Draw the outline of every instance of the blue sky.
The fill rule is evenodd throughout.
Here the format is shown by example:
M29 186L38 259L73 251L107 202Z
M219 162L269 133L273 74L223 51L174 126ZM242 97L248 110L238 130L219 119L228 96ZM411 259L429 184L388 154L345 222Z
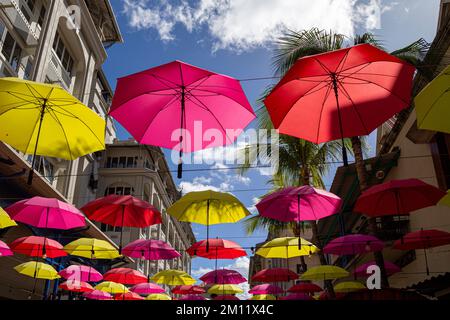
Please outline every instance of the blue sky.
M389 1L369 0L362 1L346 0L335 1L325 0L312 2L307 0L233 0L225 1L203 0L189 1L151 0L112 0L124 40L124 44L117 44L108 50L108 59L104 68L113 88L116 78L168 62L176 59L240 79L272 76L271 58L272 42L284 27L297 30L315 27L342 32L349 36L370 30L382 40L386 48L392 50L406 45L422 37L429 41L433 40L436 30L439 0L405 0ZM210 187L232 192L249 208L253 205L254 199L265 192L244 191L265 188L268 177L253 169L243 178L228 170L185 173L182 181L174 180L186 191ZM258 232L250 237L246 235L242 223L211 227L211 235L235 241L245 247L250 247L264 240L265 232ZM254 81L241 83L249 100L255 108L255 101L270 81ZM194 259L193 269L200 272L213 267L215 263L202 259ZM229 261L220 262L219 266L231 266L245 273L247 267L245 258L237 262ZM199 239L204 239L206 227L194 225L194 231ZM119 132L120 139L130 136L121 128ZM334 171L326 179L330 185ZM370 140L373 147L374 134ZM187 165L186 170L195 167ZM208 166L195 166L203 169Z

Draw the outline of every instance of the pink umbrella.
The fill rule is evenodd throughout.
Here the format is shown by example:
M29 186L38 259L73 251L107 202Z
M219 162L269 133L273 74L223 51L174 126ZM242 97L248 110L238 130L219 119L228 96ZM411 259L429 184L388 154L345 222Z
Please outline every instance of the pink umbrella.
M200 295L183 295L182 297L177 299L177 300L184 301L194 301L207 300L206 298Z
M64 278L68 280L72 280L88 282L98 282L104 279L103 278L102 274L92 267L83 265L72 265L60 271L59 274L62 278Z
M369 235L357 234L351 234L353 235L348 235L337 238L331 241L322 249L325 254L346 255L350 255L361 254L383 250L385 244L377 238L373 236Z
M249 293L255 295L259 295L270 294L275 295L284 293L284 290L281 288L275 285L269 284L263 284L253 287L249 292Z
M13 220L39 228L45 228L63 230L67 230L77 228L86 227L85 215L73 206L59 200L51 198L33 197L34 198L19 201L5 209Z
M370 266L377 266L376 262L375 261L371 261L361 265L355 269L353 273L354 273L355 277L360 277L362 278L370 276L370 274L367 274L367 271ZM401 272L401 268L396 265L395 264L388 261L384 262L386 273L389 277L390 276L396 273Z
M13 253L6 243L5 243L2 241L0 241L0 257L14 256L13 255Z
M207 284L238 284L242 283L247 282L247 279L246 279L238 272L234 270L225 269L221 269L219 270L215 270L207 273L201 277L200 276L200 280Z
M125 77L118 80L117 87L110 113L139 143L163 147L180 151L180 159L183 152L192 152L208 148L226 145L234 143L238 134L256 117L244 93L239 81L230 77L218 74L178 61L170 63ZM203 139L204 133L211 130L220 133L222 138L208 139ZM178 176L181 178L182 166L180 161Z
M300 300L309 301L314 300L311 296L304 293L292 293L294 294L290 294L284 297L281 297L280 300Z
M83 298L84 297L90 300L112 300L113 298L111 294L98 290L94 290L94 291L87 293L83 294Z
M181 256L178 252L165 242L158 240L151 240L139 239L132 242L123 248L122 251L123 254L132 258L151 260L168 260L177 258Z
M130 288L130 291L142 295L148 295L153 294L164 293L165 291L164 289L157 285L152 283L140 283Z

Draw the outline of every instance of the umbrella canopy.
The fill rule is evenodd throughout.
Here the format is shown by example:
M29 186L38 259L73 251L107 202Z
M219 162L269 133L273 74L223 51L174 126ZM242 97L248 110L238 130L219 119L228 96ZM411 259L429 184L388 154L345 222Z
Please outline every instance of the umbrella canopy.
M241 288L236 285L228 284L217 284L212 286L207 290L208 294L225 295L229 295L240 294L244 292Z
M112 300L112 295L106 292L98 290L94 290L94 291L88 293L84 293L83 296L84 297L90 300Z
M361 290L367 289L363 284L357 281L348 281L346 282L342 282L334 286L334 291L337 293L344 293L353 292Z
M310 295L303 293L293 293L279 299L282 300L295 300L310 301L315 300Z
M298 280L299 278L298 274L286 268L272 268L270 269L265 269L258 272L252 277L252 281L255 282L267 282L271 283L276 282L287 282L295 280Z
M336 280L334 279L344 278L349 276L349 272L342 268L335 266L324 265L322 266L312 267L302 274L300 278L302 280L309 280L313 281L315 280L319 281L324 280Z
M0 229L3 229L11 227L17 226L17 223L13 220L10 217L7 213L7 212L3 210L4 209L0 207Z
M34 169L36 155L73 160L85 155L105 149L105 135L106 121L58 85L40 83L14 78L1 78L0 83L0 140L25 153L34 155L32 165ZM31 185L32 174L29 181Z
M18 272L23 275L37 279L54 280L60 278L56 270L50 265L35 261L31 261L26 263L21 264L13 268Z
M133 285L141 283L146 283L148 279L147 276L140 272L129 268L115 268L110 270L103 275L104 280L118 283L126 285Z
M206 284L238 284L242 283L247 282L247 279L243 277L240 273L234 270L224 269L220 269L218 270L214 270L207 273L201 277L200 276L200 280L204 282Z
M183 301L202 301L207 300L206 298L200 295L196 294L192 294L188 295L184 295L180 298L176 300Z
M172 293L174 294L187 295L197 295L206 293L206 290L201 287L197 286L189 285L185 285L181 286L177 286L172 289Z
M81 281L75 280L67 280L67 281L60 284L59 287L61 289L67 291L81 293L90 292L94 291L94 289L89 283Z
M151 294L146 297L146 300L172 300L172 298L166 294Z
M73 206L59 200L51 198L33 197L34 198L19 201L5 209L7 212L15 221L30 225L39 228L45 228L63 230L85 227L86 226L85 215Z
M129 301L133 301L146 300L138 294L133 292L126 292L128 293L124 293L115 295L114 299L116 300Z
M170 286L185 285L190 285L195 284L196 280L190 276L190 275L183 271L177 270L164 270L152 276L151 280L159 284L165 284Z
M91 259L115 259L121 256L120 255L119 252L109 243L103 240L96 239L92 238L81 238L68 244L64 248L64 250L71 255L78 256Z
M329 192L308 186L300 187L288 187L272 193L259 202L256 206L260 215L269 218L284 222L298 221L315 221L337 213L340 210L342 201L339 197Z
M299 246L299 237L285 237L283 238L276 238L272 240L267 242L259 248L255 253L265 258L281 258L286 259L303 256L308 256L313 254L319 251L319 249L311 243L301 237Z
M203 240L196 243L187 249L187 253L192 256L196 256L205 258L210 259L234 259L240 257L247 256L246 251L240 247L237 243L227 240L221 239L210 239L208 240Z
M417 124L420 129L425 129L443 132L450 133L450 125L448 120L450 117L450 111L448 107L450 104L450 66L448 66L416 96L414 100L415 108L417 116Z
M241 300L239 298L233 295L219 295L215 297L214 296L213 300L220 300L237 301Z
M306 282L302 282L293 286L287 290L288 292L295 293L314 293L323 291L323 289L319 286L317 284Z
M152 260L169 260L177 258L181 256L177 251L168 244L160 240L153 240L139 239L132 242L127 245L122 249L122 253L126 256L133 258L139 259Z
M249 291L250 294L257 295L266 295L268 294L275 295L284 293L284 290L278 286L270 284L262 284L254 287Z
M105 281L95 286L95 290L97 290L105 292L112 294L120 294L129 292L128 288L122 284L109 281Z
M277 300L277 299L274 295L268 294L256 294L251 298L248 300Z
M7 244L0 240L0 257L5 257L14 255L13 254L13 253Z
M391 215L406 215L413 211L427 207L436 205L440 199L445 196L445 192L418 179L407 179L403 180L394 180L378 185L372 187L363 192L355 204L354 211L372 217L377 217Z
M325 254L346 255L350 255L361 254L383 250L385 244L377 238L373 236L369 235L357 234L351 234L353 235L348 235L337 238L331 241L322 249Z
M268 110L275 128L281 133L310 141L317 144L345 138L368 135L387 120L410 105L412 85L415 68L401 60L369 44L362 44L356 46L321 54L305 57L298 60L267 97L264 102ZM348 162L344 153L344 163Z
M140 283L130 288L130 291L142 295L156 294L160 293L164 293L165 291L164 289L157 285L152 283Z
M102 274L92 267L83 265L72 265L60 271L59 274L62 278L69 280L88 282L98 282L104 279L103 278Z
M439 205L444 205L450 207L450 190L448 190L446 195L439 201Z
M401 250L407 250L426 249L446 245L450 244L450 233L438 230L420 230L420 231L408 233L400 239L395 241L393 248Z
M371 261L357 267L353 272L356 277L362 277L360 278L368 277L370 274L367 273L368 268L371 266L377 266L376 262L375 261ZM396 265L393 263L385 260L384 264L386 272L387 275L390 276L397 273L401 272L401 268Z
M62 245L56 241L45 237L30 236L17 239L10 244L10 248L16 253L26 255L31 257L54 258L62 257L67 255Z

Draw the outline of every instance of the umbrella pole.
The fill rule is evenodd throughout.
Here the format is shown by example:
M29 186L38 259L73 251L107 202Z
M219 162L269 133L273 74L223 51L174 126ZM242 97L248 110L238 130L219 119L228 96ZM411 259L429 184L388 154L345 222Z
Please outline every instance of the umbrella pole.
M209 250L209 230L210 214L210 201L208 198L207 203L207 236L206 251L208 254Z
M122 254L122 250L123 236L124 222L125 210L125 206L122 206L122 213L121 230L120 239L119 250L119 254Z
M44 99L44 100L43 104L41 108L39 124L37 136L34 150L33 155L31 167L28 178L27 184L31 187L32 183L34 172L37 151L42 125L44 119L45 111L47 104L48 99Z
M427 252L426 248L424 248L424 252L426 267L427 276L431 275L430 274L429 266L428 261Z
M182 160L183 154L183 146L182 146L184 138L183 135L183 131L185 115L185 94L186 96L185 88L186 87L182 86L181 99L181 124L180 129L181 127L180 140L179 138L180 143L180 147L179 160L177 176L178 179L182 179L183 175L183 158Z
M348 168L348 159L347 150L345 145L343 129L339 100L338 87L338 83L335 72L334 74L333 72L331 76L332 78L333 87L335 95L338 113L339 125L340 133L341 135L342 151L344 166Z
M299 233L298 244L298 248L300 251L302 246L301 241L301 229L302 227L300 217L300 211L301 197L299 193L298 196L298 204L298 225Z

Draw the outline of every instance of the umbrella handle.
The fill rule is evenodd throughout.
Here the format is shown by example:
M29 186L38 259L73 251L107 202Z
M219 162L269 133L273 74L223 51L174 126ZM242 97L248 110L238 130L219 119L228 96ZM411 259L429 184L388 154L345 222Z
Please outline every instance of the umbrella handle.
M183 152L183 127L185 127L185 105L186 89L184 85L182 86L181 99L181 122L180 129L181 127L180 140L179 138L180 144L180 157L178 167L177 177L178 179L182 179L183 175L183 158L182 160Z
M44 119L45 111L48 100L44 98L43 106L42 104L40 115L39 125L38 130L35 147L34 149L32 162L31 167L28 178L27 184L30 186L32 185L34 170L36 159L37 150L41 131L42 125Z
M331 77L332 77L332 82L336 100L338 115L339 122L339 126L341 137L342 149L342 153L344 165L346 167L348 167L348 159L347 150L345 145L343 129L339 100L338 85L338 81L336 76L337 75L333 73Z
M180 158L178 166L177 174L177 178L180 179L182 179L183 175L183 167L182 156L182 152L180 152Z

